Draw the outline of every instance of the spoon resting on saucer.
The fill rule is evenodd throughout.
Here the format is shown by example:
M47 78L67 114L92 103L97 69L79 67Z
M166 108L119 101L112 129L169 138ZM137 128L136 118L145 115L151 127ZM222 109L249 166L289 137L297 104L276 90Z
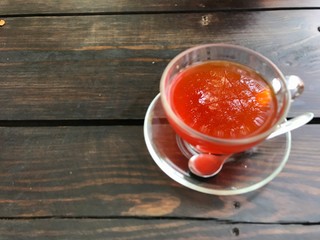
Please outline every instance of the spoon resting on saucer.
M193 155L189 160L188 165L190 171L197 176L204 178L208 178L214 176L220 172L224 164L233 154L220 155L216 155L207 153L201 153ZM266 139L271 139L275 137L300 127L304 125L310 121L314 117L314 113L308 112L296 117L291 119L279 125L279 127L271 134Z

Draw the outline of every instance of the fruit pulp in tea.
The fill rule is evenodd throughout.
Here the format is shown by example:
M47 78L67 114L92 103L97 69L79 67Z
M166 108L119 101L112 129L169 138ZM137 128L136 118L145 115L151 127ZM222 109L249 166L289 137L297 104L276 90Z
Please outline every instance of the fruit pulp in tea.
M177 75L170 92L170 103L174 112L183 122L192 128L202 133L213 137L229 139L238 139L256 135L268 129L272 126L277 110L277 101L271 86L266 81L263 77L253 70L240 64L226 61L210 61L188 67Z

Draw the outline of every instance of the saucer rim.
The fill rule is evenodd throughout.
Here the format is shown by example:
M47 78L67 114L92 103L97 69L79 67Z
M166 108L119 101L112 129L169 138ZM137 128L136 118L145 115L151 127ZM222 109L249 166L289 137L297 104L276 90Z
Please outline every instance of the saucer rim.
M145 142L148 150L150 154L154 161L163 172L168 176L175 181L188 188L199 192L208 194L222 196L235 195L247 193L258 189L264 186L270 182L282 171L288 160L291 150L291 133L290 131L282 135L286 135L286 149L283 151L286 151L279 165L272 173L262 180L249 186L241 188L224 190L210 189L203 186L200 186L195 183L190 182L190 180L183 174L174 169L170 164L170 163L159 157L156 151L152 145L151 140L148 135L148 124L152 126L152 120L153 116L152 113L154 108L156 104L160 99L160 93L158 93L151 102L148 107L144 120L144 124L143 129Z

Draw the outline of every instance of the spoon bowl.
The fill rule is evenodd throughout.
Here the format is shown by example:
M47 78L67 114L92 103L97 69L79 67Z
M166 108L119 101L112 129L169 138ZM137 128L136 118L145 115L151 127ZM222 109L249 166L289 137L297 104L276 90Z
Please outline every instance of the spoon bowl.
M220 172L224 164L229 158L232 154L228 155L223 155L203 154L196 154L189 159L188 166L191 172L196 175L201 177L206 178L212 177Z

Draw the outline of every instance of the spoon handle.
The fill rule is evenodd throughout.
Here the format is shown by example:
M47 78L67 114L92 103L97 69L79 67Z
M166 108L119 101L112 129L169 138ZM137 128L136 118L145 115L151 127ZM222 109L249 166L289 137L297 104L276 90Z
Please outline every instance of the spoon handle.
M300 127L304 125L310 121L314 116L314 114L310 112L308 112L296 117L291 119L279 125L278 129L276 129L273 133L269 135L267 139L269 139L273 138L277 136L285 133Z

